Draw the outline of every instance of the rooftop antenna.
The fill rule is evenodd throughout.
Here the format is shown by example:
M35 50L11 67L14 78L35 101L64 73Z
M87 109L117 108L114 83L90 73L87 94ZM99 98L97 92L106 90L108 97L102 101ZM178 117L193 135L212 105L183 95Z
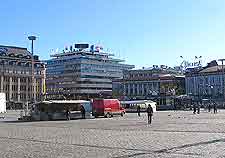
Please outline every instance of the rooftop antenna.
M50 49L50 55L53 55L55 53L54 50L55 49Z

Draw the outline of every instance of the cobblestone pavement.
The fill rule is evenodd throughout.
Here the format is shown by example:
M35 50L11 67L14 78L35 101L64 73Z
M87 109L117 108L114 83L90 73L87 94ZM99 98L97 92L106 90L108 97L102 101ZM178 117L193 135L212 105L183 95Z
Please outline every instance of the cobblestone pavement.
M165 158L174 157L180 157L184 158L195 157L213 158L220 157L225 157L225 111L221 111L217 114L213 114L204 112L198 115L194 115L189 111L179 111L175 112L171 111L167 112L155 112L152 125L147 124L146 116L143 112L139 118L136 114L127 114L123 117L106 118L102 118L86 120L56 121L30 122L13 122L15 121L6 122L0 121L0 158L24 158L79 158L94 157L103 158L107 157L118 158L134 157L141 158L161 157ZM8 115L12 121L13 114L6 114L6 120Z

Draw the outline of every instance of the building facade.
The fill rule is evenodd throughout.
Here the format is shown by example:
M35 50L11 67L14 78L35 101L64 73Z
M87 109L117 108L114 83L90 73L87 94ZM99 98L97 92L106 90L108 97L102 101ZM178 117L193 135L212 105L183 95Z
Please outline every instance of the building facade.
M224 98L224 72L221 65L215 65L217 66L213 66L205 67L201 69L195 70L188 72L185 74L186 90L187 95L191 96L196 99L206 99L223 100Z
M123 96L123 97L119 99L126 100L147 99L151 99L158 102L158 105L165 105L172 104L173 99L172 98L176 95L180 95L185 93L185 91L184 87L185 81L184 76L180 76L173 71L171 71L160 69L154 69L148 70L142 69L140 70L130 70L125 72L124 74L124 78L120 80L115 80L114 83L114 90L113 94L117 97Z
M8 108L12 106L12 108L16 106L21 108L23 104L25 104L28 102L34 102L42 100L44 92L44 78L45 68L43 63L41 63L37 56L32 56L32 54L25 48L9 46L4 46L0 45L0 66L1 64L0 70L1 74L0 75L0 91L6 94L6 99ZM34 66L33 72L33 78L32 75L32 58Z
M47 61L46 77L47 97L50 99L68 98L71 99L79 99L83 98L86 99L98 97L102 95L112 95L112 80L118 78L122 78L124 69L125 70L131 69L135 67L131 65L122 64L123 60L113 58L113 54L105 53L93 48L93 45L89 51L88 48L76 48L64 53L60 53L50 56L53 58Z

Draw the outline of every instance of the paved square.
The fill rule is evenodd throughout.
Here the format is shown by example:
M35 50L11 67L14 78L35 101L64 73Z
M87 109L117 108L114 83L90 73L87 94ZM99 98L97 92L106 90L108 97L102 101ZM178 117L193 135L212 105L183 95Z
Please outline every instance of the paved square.
M127 114L123 117L106 118L102 118L86 120L57 121L29 122L0 122L0 158L21 158L25 157L34 158L79 158L94 157L103 158L107 157L118 158L135 157L139 158L160 157L198 157L214 157L225 157L225 111L221 111L217 114L213 114L204 112L198 115L193 115L191 111L179 111L175 112L171 111L154 113L153 125L147 125L146 114L142 113L140 118L135 114ZM12 120L15 115L10 112L7 116L7 120Z

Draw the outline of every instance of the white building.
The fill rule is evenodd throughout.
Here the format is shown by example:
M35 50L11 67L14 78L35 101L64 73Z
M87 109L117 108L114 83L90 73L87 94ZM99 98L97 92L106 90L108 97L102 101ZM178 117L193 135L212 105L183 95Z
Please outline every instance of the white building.
M113 54L103 52L98 48L94 49L93 45L89 51L88 44L79 44L79 48L71 49L70 51L53 55L51 59L47 61L46 79L47 93L47 97L52 99L56 98L58 99L64 97L76 99L85 98L83 99L97 97L105 94L112 95L112 79L122 78L124 70L128 70L134 68L134 65L123 64L124 61L113 57Z

